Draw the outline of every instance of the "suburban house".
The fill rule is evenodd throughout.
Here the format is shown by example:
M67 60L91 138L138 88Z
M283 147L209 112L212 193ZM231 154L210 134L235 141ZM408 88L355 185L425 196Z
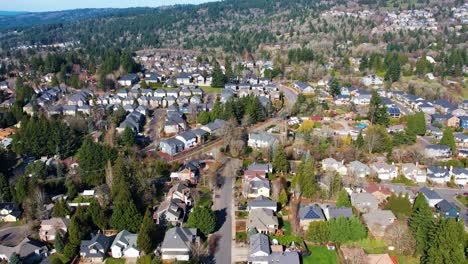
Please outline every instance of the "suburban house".
M256 198L252 200L248 200L247 203L247 210L250 211L256 209L267 209L272 210L275 212L277 211L278 207L278 206L277 202L272 200L267 197L261 195Z
M454 204L447 201L448 200L443 199L443 200L435 205L436 212L438 213L439 217L446 218L453 218L458 221L460 214L459 209Z
M385 235L385 231L387 227L394 223L396 219L395 215L393 214L391 210L382 210L378 209L367 213L363 215L363 219L364 221L367 225L370 233L374 235L376 237L384 237Z
M449 171L451 175L452 176L453 176L455 183L459 185L466 185L468 182L468 169L464 168L457 168L451 167Z
M41 240L46 241L51 241L55 240L56 236L59 232L62 237L66 232L67 232L70 221L69 219L65 218L60 218L56 217L51 219L43 220L41 223L39 231L39 236Z
M325 217L327 221L341 217L344 217L349 219L355 216L353 214L352 208L344 207L330 207L328 206L323 209L323 210Z
M357 161L353 161L348 164L348 170L350 174L350 175L361 178L365 178L365 177L370 175L371 173L371 171L369 167L365 164L361 162L356 160Z
M270 263L285 264L301 264L298 252L293 251L282 251L282 249L279 251L274 251L270 248L269 239L265 234L258 233L249 237L249 249L247 261L248 264L266 264Z
M374 183L370 183L365 189L366 192L371 194L375 197L376 197L380 204L387 200L387 198L391 196L392 192L387 188L383 186Z
M184 182L179 182L175 183L167 193L167 197L169 197L172 199L176 199L181 201L185 204L190 206L192 204L193 200L191 193L191 190L188 185L187 182L183 181Z
M212 122L200 127L200 129L207 131L210 135L211 134L217 135L224 125L226 121L220 119L216 119L216 120Z
M251 164L247 167L247 170L252 171L258 171L267 173L271 173L273 172L273 168L271 164L261 163L257 163L255 162Z
M443 200L441 196L439 194L432 190L427 188L428 187L423 187L418 191L422 192L426 200L430 207L436 207L434 206Z
M162 152L167 154L171 156L173 156L184 149L185 143L175 138L167 138L169 139L161 140L159 146Z
M352 193L350 196L352 205L360 212L368 212L379 209L378 208L378 206L379 202L376 197L371 194L366 192L361 192L363 193Z
M425 156L429 158L438 159L444 159L449 158L452 156L452 152L450 147L445 145L435 144L430 145L426 146L425 151Z
M117 234L114 240L111 245L110 250L111 248L111 254L113 258L123 258L121 257L130 258L135 258L139 257L140 253L137 247L137 239L138 235L131 233L126 230L123 230Z
M85 260L97 263L102 263L107 256L114 238L115 237L109 237L99 233L95 235L89 240L85 240L81 241L80 250L80 256Z
M455 134L454 134L456 146L459 149L468 149L468 136L467 134L457 133Z
M248 146L249 146L255 149L268 148L274 146L277 142L277 138L271 134L266 132L260 132L258 133L249 133Z
M370 167L372 171L376 174L379 179L384 180L390 180L395 178L398 176L398 172L397 167L393 164L388 164L384 162L374 162L376 163L372 163Z
M339 162L332 158L327 158L323 160L322 161L322 169L325 171L334 171L341 175L347 175L347 169L343 162Z
M185 209L185 204L178 203L177 201L170 198L170 199L161 202L157 209L153 215L153 219L155 219L157 224L164 225L168 224L176 225L180 224L183 220Z
M15 222L19 220L21 213L22 212L17 209L17 205L14 203L7 202L5 203L0 203L0 221L7 222Z
M187 149L192 147L196 145L197 143L197 138L195 134L193 132L189 131L185 131L180 134L178 134L175 138L179 140L184 143L184 149Z
M298 81L296 83L295 81L293 85L295 89L296 89L301 93L307 94L311 94L315 92L315 90L313 86L307 83Z
M249 212L247 223L247 230L255 230L259 233L268 234L275 234L279 224L278 219L275 215L274 211L269 209L265 209L254 209Z
M176 78L176 83L179 85L190 85L192 82L192 78L191 74L187 73L180 73Z
M445 183L450 181L450 174L449 170L443 167L439 166L429 166L427 169L427 177L430 182L440 184L445 184Z
M465 130L468 129L468 116L461 116L459 117L460 121L460 128L465 129Z
M426 171L423 170L418 167L418 164L410 163L403 163L401 167L401 174L407 178L419 183L425 183L427 179L427 176Z
M180 182L188 182L192 184L197 184L202 164L200 164L200 162L196 160L192 160L181 166L177 172L172 172L170 176L171 180L171 181Z
M270 183L268 180L264 179L265 180L261 179L255 178L254 179L249 181L245 183L245 188L246 192L245 193L248 199L249 198L256 198L260 196L270 197L270 189L271 191Z
M200 243L199 238L197 235L197 229L193 228L175 227L166 231L166 233L160 249L161 255L162 260L188 261L191 257L191 253L192 245L196 243Z
M0 245L0 260L4 260L6 264L8 262L12 254L15 253L19 255L21 262L26 264L33 263L39 263L47 257L48 249L46 245L40 241L39 241L25 237L20 243L15 246L11 247L10 246Z
M122 76L118 81L118 83L122 86L130 86L134 84L138 81L138 75L136 74L127 74L129 75Z
M321 207L317 205L307 205L300 208L298 213L300 226L303 230L307 230L309 226L310 223L314 221L325 221L325 217L323 211Z
M383 79L375 75L369 75L364 77L363 76L362 81L363 85L368 86L378 86L383 84Z

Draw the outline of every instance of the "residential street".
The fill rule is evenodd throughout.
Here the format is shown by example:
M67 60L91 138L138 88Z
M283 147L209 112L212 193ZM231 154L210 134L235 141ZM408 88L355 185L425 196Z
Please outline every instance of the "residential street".
M215 193L215 199L213 205L213 209L217 215L218 221L217 232L213 235L217 242L214 257L215 263L222 264L231 263L231 256L233 232L232 233L233 211L233 183L235 179L235 172L242 163L238 160L230 159L226 161L219 183L222 185Z

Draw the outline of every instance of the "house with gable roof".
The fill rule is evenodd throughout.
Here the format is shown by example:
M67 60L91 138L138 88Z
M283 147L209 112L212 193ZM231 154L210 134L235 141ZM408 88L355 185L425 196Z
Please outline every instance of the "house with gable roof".
M189 261L192 255L192 244L200 243L199 238L197 235L197 229L193 228L175 227L166 231L166 233L160 249L162 261L170 260L181 261Z
M137 239L138 235L130 232L126 230L122 230L122 231L118 233L112 243L110 248L111 250L111 254L113 258L123 258L121 257L130 258L136 258L140 256L140 252L137 246Z

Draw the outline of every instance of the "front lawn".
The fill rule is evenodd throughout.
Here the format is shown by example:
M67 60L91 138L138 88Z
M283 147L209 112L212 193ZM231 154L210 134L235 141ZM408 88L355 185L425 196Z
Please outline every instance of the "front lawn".
M337 263L337 256L335 251L329 250L324 246L310 246L309 249L311 255L303 258L303 264L333 264Z
M409 179L403 176L398 176L400 177L395 178L390 182L398 184L403 184L407 186L417 186L419 185L415 183Z
M222 88L218 88L207 86L199 86L200 90L201 89L206 93L219 93L224 89Z
M120 259L112 258L108 258L105 260L105 264L125 264L126 260L122 258Z
M465 207L468 207L468 196L462 195L458 195L457 198Z

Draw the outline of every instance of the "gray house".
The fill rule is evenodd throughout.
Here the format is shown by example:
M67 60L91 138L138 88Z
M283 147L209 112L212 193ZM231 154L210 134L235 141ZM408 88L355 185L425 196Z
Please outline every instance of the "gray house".
M42 260L46 258L48 250L46 245L39 241L28 238L24 238L19 244L13 247L6 246L4 245L0 245L0 260L8 262L8 261L13 253L18 254L23 264L27 264L38 263Z
M256 209L260 209L265 208L263 209L268 209L272 210L276 212L278 208L277 209L278 206L276 201L273 201L266 197L262 195L261 195L256 198L247 202L247 210L250 211Z
M168 154L172 156L183 150L185 145L184 142L181 141L175 138L170 138L160 141L160 142L159 146L162 152Z
M353 214L352 208L344 207L338 207L340 208L334 207L326 207L323 211L327 221L341 217L344 217L349 219L355 216Z
M352 204L358 211L363 212L369 212L375 210L377 210L379 202L377 198L371 194L366 192L362 192L364 193L352 193L351 196L351 202Z
M165 237L162 243L160 251L161 251L161 257L163 261L167 260L184 261L188 261L191 256L191 248L194 243L199 243L199 238L197 235L197 229L191 228L175 227L166 231Z
M425 156L429 158L440 159L450 158L452 156L452 152L450 147L445 145L435 144L431 145L426 146L425 151Z
M84 259L88 260L95 263L101 263L106 257L110 249L112 243L115 237L109 237L99 233L95 235L89 240L82 240L80 247L80 256Z

